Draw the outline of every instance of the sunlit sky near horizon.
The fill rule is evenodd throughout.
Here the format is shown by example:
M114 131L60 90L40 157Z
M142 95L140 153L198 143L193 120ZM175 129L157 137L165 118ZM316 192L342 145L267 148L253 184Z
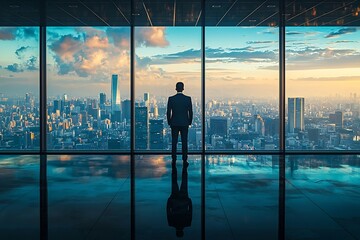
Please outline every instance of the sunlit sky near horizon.
M47 66L48 96L67 94L71 97L96 96L101 92L110 93L111 74L119 74L121 92L122 98L129 98L129 65L130 61L129 48L130 29L121 27L116 28L98 27L47 27ZM278 68L278 28L264 27L207 27L206 32L206 97L215 99L230 98L277 98L279 73ZM286 32L286 77L287 97L300 96L307 97L346 94L359 91L360 71L360 28L348 27L287 27ZM136 53L136 96L142 96L145 91L157 96L167 96L173 94L176 81L185 81L185 93L200 98L201 88L201 27L140 27L135 29ZM39 29L26 27L15 28L3 27L0 31L0 92L11 95L23 95L27 92L38 93L39 69Z

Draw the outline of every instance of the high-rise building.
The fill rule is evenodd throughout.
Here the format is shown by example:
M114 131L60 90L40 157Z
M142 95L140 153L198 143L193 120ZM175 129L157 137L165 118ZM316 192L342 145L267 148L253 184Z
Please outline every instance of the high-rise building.
M131 114L131 101L127 99L122 102L122 107L123 119L126 119L129 123L131 116L130 116Z
M288 132L292 133L305 130L304 117L304 113L305 109L304 104L304 98L288 98Z
M112 75L111 88L111 111L113 112L117 111L121 111L121 107L120 92L118 79L118 75L114 75L116 74Z
M343 126L343 115L342 111L335 111L335 113L333 114L329 114L329 117L330 123L334 123L336 126L337 127L342 128Z
M144 99L145 107L146 105L149 109L150 95L147 91L147 93L144 93Z
M257 133L262 136L265 136L265 125L264 121L260 115L256 114L254 116L255 119L254 128L255 133Z
M100 93L100 106L102 109L105 105L106 101L106 94L104 93Z
M159 115L158 108L158 106L156 105L154 106L154 110L153 114L155 119L157 119Z
M163 119L151 119L150 122L150 149L163 149L164 145L163 136L163 132L164 126Z
M210 135L218 135L223 137L228 136L228 119L225 117L211 117L210 120Z
M148 149L149 143L148 145L149 137L149 119L148 108L146 107L141 107L137 106L136 108L135 106L135 148L138 149Z
M111 114L111 118L112 122L121 122L121 111L115 110L117 111L113 111Z
M62 108L62 101L60 100L54 100L53 103L53 111L55 114L58 110L60 112Z
M30 104L31 97L30 93L26 93L25 96L25 104L28 105Z

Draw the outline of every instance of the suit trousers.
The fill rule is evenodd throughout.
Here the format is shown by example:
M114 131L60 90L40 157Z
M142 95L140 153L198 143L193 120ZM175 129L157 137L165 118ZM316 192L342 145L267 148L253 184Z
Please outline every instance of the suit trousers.
M188 155L188 126L171 126L172 140L172 159L176 161L176 157L178 138L180 132L182 144L182 159L183 161L187 161Z

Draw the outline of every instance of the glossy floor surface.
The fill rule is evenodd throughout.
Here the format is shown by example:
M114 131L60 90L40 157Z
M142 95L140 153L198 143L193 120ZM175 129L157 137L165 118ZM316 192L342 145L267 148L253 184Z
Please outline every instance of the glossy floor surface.
M130 156L71 156L67 155L55 156L47 156L47 203L40 195L40 156L0 156L0 239L41 239L93 239L177 239L179 235L184 239L281 239L284 232L284 239L360 239L360 157L355 155L337 156L286 156L285 161L285 181L279 181L279 156L252 155L240 156L205 156L205 174L202 182L201 167L202 157L195 155L189 156L189 167L183 166L180 160L173 166L170 156L135 156L135 174L132 180L130 172ZM40 201L45 208L40 211ZM286 184L282 192L281 184Z

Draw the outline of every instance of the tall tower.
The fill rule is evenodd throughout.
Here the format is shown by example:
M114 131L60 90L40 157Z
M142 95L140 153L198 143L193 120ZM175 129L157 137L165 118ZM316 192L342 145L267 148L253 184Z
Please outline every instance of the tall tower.
M304 119L304 98L288 98L288 132L293 133L297 131L301 131L305 130Z
M121 107L120 92L118 79L118 75L114 75L116 74L112 75L111 88L111 109L113 114L116 111L121 111Z
M148 109L145 105L145 107L135 107L135 148L138 149L148 149L149 145L149 118Z
M149 132L150 138L149 142L150 146L150 149L162 149L164 148L163 135L163 127L164 129L163 119L151 119L149 122Z
M254 116L255 120L254 129L256 133L260 134L260 136L265 136L265 124L263 119L259 114L255 114Z
M150 95L147 91L145 94L144 92L144 99L145 107L146 105L149 109Z
M106 102L106 94L104 93L100 93L100 106L104 106Z

